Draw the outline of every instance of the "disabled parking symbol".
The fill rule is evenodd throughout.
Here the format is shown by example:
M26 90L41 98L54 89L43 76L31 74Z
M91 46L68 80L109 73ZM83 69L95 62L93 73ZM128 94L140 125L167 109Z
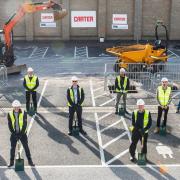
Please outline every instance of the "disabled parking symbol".
M158 143L158 146L156 146L156 149L158 153L159 154L163 156L163 158L167 159L166 158L169 156L169 158L173 158L173 153L170 147L166 146L161 143Z

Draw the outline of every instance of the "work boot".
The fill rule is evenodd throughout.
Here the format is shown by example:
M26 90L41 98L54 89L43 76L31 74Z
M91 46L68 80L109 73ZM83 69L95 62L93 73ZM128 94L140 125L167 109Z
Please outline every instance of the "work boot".
M130 159L131 162L136 163L137 161L137 159L136 158L131 156Z
M154 131L154 133L157 133L155 134L159 133L160 129L159 127L156 127Z
M83 135L87 135L87 133L83 130L78 131Z
M69 136L72 136L72 132L70 130L68 133Z
M7 166L10 167L14 166L14 160L10 160L10 164Z
M29 165L31 166L35 166L35 165L32 160L33 159L29 159L28 162Z

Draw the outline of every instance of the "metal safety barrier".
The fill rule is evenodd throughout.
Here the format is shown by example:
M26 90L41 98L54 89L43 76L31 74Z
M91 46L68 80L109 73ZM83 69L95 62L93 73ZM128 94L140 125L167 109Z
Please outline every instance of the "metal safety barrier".
M0 88L7 85L8 79L7 73L7 69L6 66L2 65L0 65Z
M0 88L2 88L6 86L8 81L7 73L7 69L6 66L2 65L0 65ZM0 106L0 111L5 117L6 114L3 108ZM0 94L0 102L1 100L2 99L4 95L2 94Z
M148 65L144 64L137 63L135 64L127 64L127 70L126 75L129 77L131 86L134 88L129 90L134 91L136 91L141 89L155 94L156 92L157 87L161 84L161 79L166 76L169 80L169 85L172 87L173 93L179 92L180 90L180 64L174 63L176 64L155 64L147 66ZM104 90L106 91L113 87L115 83L115 79L116 77L119 73L116 68L118 67L118 64L114 64L110 63L109 64L105 64L104 79Z

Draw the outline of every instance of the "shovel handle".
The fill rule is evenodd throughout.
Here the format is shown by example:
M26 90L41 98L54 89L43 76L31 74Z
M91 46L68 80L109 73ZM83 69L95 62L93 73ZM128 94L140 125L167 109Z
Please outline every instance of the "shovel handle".
M20 159L21 158L20 153L20 144L19 139L17 143L18 147L18 158Z
M30 91L30 105L32 102L32 93Z
M144 136L142 136L142 138L141 142L142 140L141 145L143 149L144 143Z

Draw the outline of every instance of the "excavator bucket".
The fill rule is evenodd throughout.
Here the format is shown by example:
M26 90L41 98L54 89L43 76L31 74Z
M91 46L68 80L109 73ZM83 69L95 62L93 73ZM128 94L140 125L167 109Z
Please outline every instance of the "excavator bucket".
M55 21L58 20L62 19L64 17L68 14L66 9L62 9L61 5L60 5L56 3L55 2L53 6L52 4L52 8L54 12L53 11L54 15L54 19Z
M68 14L66 10L64 9L63 9L60 11L55 10L53 13L54 15L54 19L55 21L59 20L63 18Z

